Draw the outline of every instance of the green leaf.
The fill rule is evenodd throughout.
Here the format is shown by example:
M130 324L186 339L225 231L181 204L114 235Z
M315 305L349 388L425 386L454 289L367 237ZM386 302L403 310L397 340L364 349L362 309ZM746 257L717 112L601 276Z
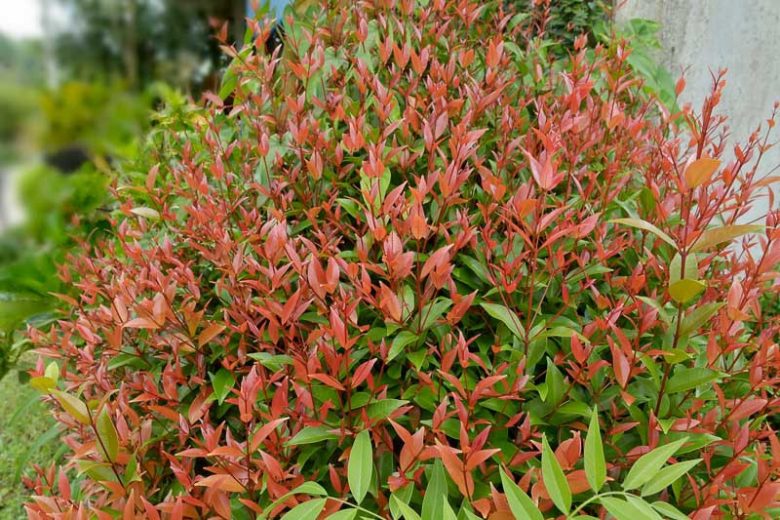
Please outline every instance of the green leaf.
M719 378L720 376L719 372L707 368L699 367L690 368L678 367L675 371L673 376L668 381L666 391L670 394L682 392L704 385Z
M651 504L654 509L669 518L676 520L689 520L689 517L670 504L663 502L658 501Z
M311 426L309 427L305 427L286 443L288 446L312 444L324 441L338 439L338 435L329 431L327 428L320 426Z
M369 404L366 409L368 416L372 419L383 419L388 417L396 410L404 405L408 404L409 400L391 399L383 399Z
M326 505L327 499L322 498L320 499L308 500L298 505L283 515L281 520L317 520L320 513Z
M224 74L222 80L222 84L219 93L219 97L224 100L228 98L229 95L233 93L237 84L238 79L232 67L228 67Z
M618 520L656 520L651 516L649 516L633 504L630 503L625 500L613 497L600 497L599 500L609 513Z
M264 510L265 512L258 515L258 520L262 520L268 517L266 516L278 506L286 501L294 495L303 494L314 496L328 496L327 492L319 483L309 481L311 482L306 482L295 488L277 499L269 506Z
M529 520L543 520L543 516L541 512L526 493L501 469L500 474L503 490L511 510L515 518L521 518Z
M589 427L585 441L584 456L584 465L588 482L594 492L598 492L606 481L606 466L598 418L598 412L595 406L591 416Z
M235 379L232 373L224 368L220 368L216 374L210 374L211 379L215 397L216 397L219 404L222 404L224 400L229 394L235 383Z
M89 425L90 421L89 413L86 404L79 399L71 395L56 389L52 389L52 394L57 400L68 414L82 424Z
M353 496L358 504L362 502L367 492L372 481L373 465L373 452L370 435L368 431L364 430L357 435L353 444L348 463L348 483Z
M358 514L358 510L353 508L349 509L344 509L336 512L328 516L326 520L355 520Z
M447 501L447 485L445 473L440 459L435 459L431 473L431 477L427 487L423 498L421 514L422 520L440 520L444 517L445 505Z
M568 514L571 506L571 491L565 476L545 436L543 436L542 467L542 473L544 484L553 502L560 511Z
M56 383L58 380L60 371L58 366L56 362L52 361L47 366L45 370L44 376L51 379Z
M273 371L280 371L284 366L293 364L293 360L292 357L285 355L274 355L267 352L263 352L259 353L251 353L247 356L258 361L263 366Z
M409 331L402 331L394 338L388 353L388 362L399 355L403 351L405 347L417 341L419 337L415 334Z
M106 460L109 462L115 462L119 451L119 441L117 431L109 413L105 407L98 417L96 423L96 427L99 438L98 447Z
M652 520L664 520L652 507L652 506L641 498L634 495L626 495L626 500L639 511L642 516L642 518L646 518Z
M698 278L698 261L695 255L689 255L686 259L685 272L682 271L682 263L680 254L676 252L670 263L669 281L670 285L682 279L692 279L694 280Z
M702 234L690 248L691 253L705 250L709 248L723 243L732 241L733 239L745 234L759 232L763 230L765 226L759 225L730 225L706 230Z
M433 326L436 322L452 305L452 301L447 298L437 298L436 300L424 306L415 322L419 326L420 330L426 330Z
M40 376L31 378L28 382L30 386L39 391L43 393L49 393L52 389L56 388L56 381L48 377L44 376Z
M523 339L524 335L521 328L521 319L513 311L502 305L482 302L480 305L490 316L504 323L511 332L519 339Z
M398 509L405 520L421 520L421 517L408 505L400 499L395 495L391 495L391 503Z
M701 459L693 459L693 460L676 463L662 469L643 487L641 492L642 496L651 495L659 492L671 484L684 475L701 461Z
M687 436L676 441L656 448L638 459L630 469L623 483L623 489L628 490L640 487L654 477L670 457L687 441Z
M713 316L724 304L721 302L712 302L703 305L695 309L683 319L680 328L680 335L686 336L697 330Z
M564 397L565 389L564 379L562 374L553 361L548 356L547 361L547 368L545 380L547 391L545 402L546 403L552 406L557 406Z
M675 302L683 304L693 299L706 289L706 284L698 280L682 279L669 285L669 294Z
M641 219L628 218L612 219L608 222L620 224L644 230L652 233L666 242L674 248L678 249L674 241L671 237L654 225Z

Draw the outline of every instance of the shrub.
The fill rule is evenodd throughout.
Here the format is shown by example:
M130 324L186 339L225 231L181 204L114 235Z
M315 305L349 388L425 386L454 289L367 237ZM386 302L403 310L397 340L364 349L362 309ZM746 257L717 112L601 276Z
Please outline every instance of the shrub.
M208 107L163 132L147 174L127 177L116 191L121 207L113 216L113 236L67 264L62 273L77 289L70 312L49 333L31 331L40 353L55 361L37 366L32 384L46 392L73 452L69 466L39 471L29 517L164 518L407 518L534 518L611 514L619 519L776 516L780 446L776 436L779 316L762 313L759 298L777 294L780 245L777 210L755 224L740 220L773 180L756 181L769 134L757 131L746 143L727 148L725 120L714 113L724 84L720 75L701 112L670 112L645 94L622 43L587 51L582 37L568 60L550 58L525 18L505 11L502 2L359 2L354 10L324 9L307 22L290 18L283 55L265 56L263 43L270 26L255 26L255 45L226 50L233 58L220 96L207 95Z

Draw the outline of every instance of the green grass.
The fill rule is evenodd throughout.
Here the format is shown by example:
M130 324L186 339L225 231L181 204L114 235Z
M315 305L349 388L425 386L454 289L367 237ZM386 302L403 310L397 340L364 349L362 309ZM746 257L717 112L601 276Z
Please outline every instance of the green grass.
M42 403L38 399L39 393L27 384L19 383L16 372L12 372L0 381L0 520L18 520L26 517L23 507L30 494L21 482L18 473L31 474L33 464L48 466L55 458L59 449L63 446L54 431L50 431L55 423Z

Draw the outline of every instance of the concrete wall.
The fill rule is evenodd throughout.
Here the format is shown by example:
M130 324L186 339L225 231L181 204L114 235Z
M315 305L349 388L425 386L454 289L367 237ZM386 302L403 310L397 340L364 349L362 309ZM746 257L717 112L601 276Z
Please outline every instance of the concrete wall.
M729 115L733 138L743 140L770 114L774 102L780 100L780 0L616 0L616 5L621 5L616 14L618 24L632 18L647 18L660 22L662 50L658 57L675 78L685 71L687 86L682 98L698 107L713 83L711 73L721 68L728 68L727 85L719 110ZM764 175L780 164L780 145L766 155L760 171ZM780 131L775 130L775 140L780 140ZM756 207L758 214L767 209Z

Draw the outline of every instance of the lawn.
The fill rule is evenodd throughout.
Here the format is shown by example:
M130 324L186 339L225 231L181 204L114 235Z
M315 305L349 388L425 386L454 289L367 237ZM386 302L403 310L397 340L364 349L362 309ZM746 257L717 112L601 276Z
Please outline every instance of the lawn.
M56 457L62 444L58 443L57 432L53 428L54 423L44 406L38 399L38 392L29 386L18 381L16 374L13 372L0 381L0 520L18 520L25 517L23 506L29 494L21 482L20 473L29 472L33 464L46 465Z

